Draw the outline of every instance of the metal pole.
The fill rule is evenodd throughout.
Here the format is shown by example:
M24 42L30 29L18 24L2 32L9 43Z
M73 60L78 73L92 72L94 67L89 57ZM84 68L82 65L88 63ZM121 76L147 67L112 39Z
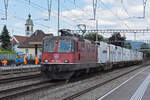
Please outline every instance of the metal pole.
M12 41L12 51L14 51L14 47L13 44L14 46L13 41L14 35L13 37L14 31L12 28L12 38L13 36Z
M98 20L96 20L96 31L97 29L96 36L96 43L98 40Z
M146 4L144 0L143 1L143 18L145 18L145 8Z
M136 32L134 32L134 41L136 41Z
M5 20L7 20L8 7L8 0L4 0L5 12Z
M60 21L59 23L60 19L60 0L58 0L58 37L59 35L59 29Z

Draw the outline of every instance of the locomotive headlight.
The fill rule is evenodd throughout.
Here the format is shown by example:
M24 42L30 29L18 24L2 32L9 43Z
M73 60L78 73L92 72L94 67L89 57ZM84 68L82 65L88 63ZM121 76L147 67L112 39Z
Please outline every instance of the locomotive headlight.
M64 60L64 63L69 63L69 60Z
M45 63L49 62L47 61L49 60L44 60Z

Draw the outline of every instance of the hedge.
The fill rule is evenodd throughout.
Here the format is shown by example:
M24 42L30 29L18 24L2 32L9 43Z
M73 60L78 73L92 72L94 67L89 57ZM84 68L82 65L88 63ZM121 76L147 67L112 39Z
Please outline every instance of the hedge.
M16 54L16 52L14 51L0 51L1 54L7 54L5 53L10 54Z

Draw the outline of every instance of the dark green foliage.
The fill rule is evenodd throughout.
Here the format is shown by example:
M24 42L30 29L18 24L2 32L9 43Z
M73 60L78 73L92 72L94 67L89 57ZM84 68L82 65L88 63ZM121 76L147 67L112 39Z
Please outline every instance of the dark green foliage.
M14 51L0 51L0 54L16 54L16 52Z
M132 49L132 47L130 43L126 43L125 46L125 48L130 49Z
M145 43L144 42L141 46L141 49L149 49L149 45Z
M124 45L126 38L121 36L120 33L114 33L108 40L109 42L107 43L112 44L118 46L124 47Z
M141 46L141 51L143 52L144 56L144 58L150 58L150 50L147 49L149 49L149 45L145 43L144 42Z
M87 39L91 40L96 41L96 33L89 33L85 35L84 38ZM103 36L98 34L98 41L104 41L104 40Z
M10 42L11 36L10 38L9 33L7 29L6 24L3 28L3 30L0 37L0 40L2 44L1 45L1 49L3 50L10 51L11 49L11 40Z

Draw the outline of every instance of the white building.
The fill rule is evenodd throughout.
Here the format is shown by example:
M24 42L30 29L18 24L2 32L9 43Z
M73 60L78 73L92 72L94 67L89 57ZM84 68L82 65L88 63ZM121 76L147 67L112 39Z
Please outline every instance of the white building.
M31 16L29 13L28 18L26 21L25 28L25 35L27 36L20 36L14 35L12 40L13 48L14 50L18 52L22 52L27 56L33 58L36 56L41 57L42 47L42 40L46 37L53 36L53 34L46 34L41 30L36 30L34 33L33 30L34 25L33 22L31 18Z
M54 35L52 34L46 34L41 30L36 30L34 33L23 42L19 45L19 49L25 53L28 57L35 57L36 56L41 57L42 47L42 40L46 37L51 37Z
M29 13L28 18L26 21L25 28L25 32L26 36L31 36L33 33L33 26L34 26L33 22L31 18L31 15Z

